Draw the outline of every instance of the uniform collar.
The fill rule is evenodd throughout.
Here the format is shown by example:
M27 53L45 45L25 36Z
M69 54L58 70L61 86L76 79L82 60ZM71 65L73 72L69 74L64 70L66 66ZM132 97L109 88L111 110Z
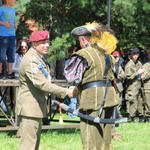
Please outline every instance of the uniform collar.
M40 54L32 47L32 50L36 52L41 59L44 59L44 56Z

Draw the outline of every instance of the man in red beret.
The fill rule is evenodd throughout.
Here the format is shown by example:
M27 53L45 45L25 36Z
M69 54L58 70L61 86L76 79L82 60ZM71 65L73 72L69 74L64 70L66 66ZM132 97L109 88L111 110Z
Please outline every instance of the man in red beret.
M31 35L29 40L32 42L36 42L40 41L49 40L49 32L47 31L36 31L36 33L32 34Z
M63 99L67 96L71 98L73 97L77 97L78 95L78 90L74 87L73 86L68 89L61 87L51 83L50 70L49 66L43 61L44 55L47 55L49 47L49 32L47 31L37 31L30 36L30 40L32 44L32 46L24 56L20 65L19 70L19 76L20 86L16 102L16 108L15 112L19 117L20 126L19 124L20 129L21 139L19 147L19 150L39 150L40 136L42 124L42 118L44 118L47 116L47 112L46 108L47 104L47 99L49 94L53 94Z

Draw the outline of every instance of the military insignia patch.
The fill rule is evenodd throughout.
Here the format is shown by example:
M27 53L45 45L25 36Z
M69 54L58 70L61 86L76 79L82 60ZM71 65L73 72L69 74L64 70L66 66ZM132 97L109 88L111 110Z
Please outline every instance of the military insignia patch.
M32 70L32 73L38 73L39 69L38 67L34 67Z

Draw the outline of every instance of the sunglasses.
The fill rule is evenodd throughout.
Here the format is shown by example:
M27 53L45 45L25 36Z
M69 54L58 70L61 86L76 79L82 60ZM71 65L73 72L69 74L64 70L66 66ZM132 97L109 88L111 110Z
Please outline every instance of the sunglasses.
M118 58L120 56L114 56L114 58Z
M21 48L26 48L27 49L29 47L25 46L21 46Z

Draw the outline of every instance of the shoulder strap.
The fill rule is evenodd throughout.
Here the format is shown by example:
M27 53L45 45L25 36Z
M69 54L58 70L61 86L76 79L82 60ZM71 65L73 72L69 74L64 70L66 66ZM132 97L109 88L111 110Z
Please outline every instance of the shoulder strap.
M106 81L107 77L108 71L110 67L110 59L108 54L105 54L105 68L103 80L104 78Z
M105 68L104 75L103 79L106 80L107 80L107 77L108 71L110 67L110 59L108 54L105 54ZM106 82L104 95L102 103L99 110L98 116L100 119L101 114L105 104L107 91L108 89L108 82Z

